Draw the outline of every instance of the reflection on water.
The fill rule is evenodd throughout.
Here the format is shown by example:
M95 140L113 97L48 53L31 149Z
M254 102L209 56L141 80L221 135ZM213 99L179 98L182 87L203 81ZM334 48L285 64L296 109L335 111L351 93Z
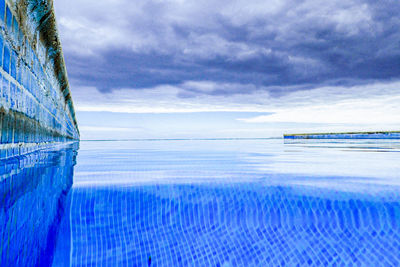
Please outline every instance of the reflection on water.
M37 151L29 154L0 161L0 248L0 258L1 266L46 266L51 265L55 243L60 221L64 212L65 199L72 185L73 171L75 160L77 144Z
M400 264L400 206L398 201L400 164L400 148L398 142L380 142L358 141L285 143L281 140L241 140L125 142L82 142L73 188L70 194L69 213L64 218L58 244L68 244L57 248L55 265L85 266L89 265L110 266L148 266L151 256L151 266L315 266L336 265L395 266Z
M230 140L192 141L114 142L82 142L79 158L74 181L75 186L99 184L177 183L230 182L248 181L261 179L270 184L286 185L299 184L311 184L342 190L365 190L382 189L375 186L400 186L400 140L377 140L373 142L366 140L320 140L306 140L302 142L283 143L283 140L270 140Z

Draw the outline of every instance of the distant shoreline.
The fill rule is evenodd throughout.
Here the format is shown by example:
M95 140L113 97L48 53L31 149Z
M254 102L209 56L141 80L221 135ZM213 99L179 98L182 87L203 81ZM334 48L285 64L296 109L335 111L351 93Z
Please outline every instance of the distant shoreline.
M308 133L288 134L284 134L284 139L400 139L400 131L370 131L368 132L349 132L327 133Z

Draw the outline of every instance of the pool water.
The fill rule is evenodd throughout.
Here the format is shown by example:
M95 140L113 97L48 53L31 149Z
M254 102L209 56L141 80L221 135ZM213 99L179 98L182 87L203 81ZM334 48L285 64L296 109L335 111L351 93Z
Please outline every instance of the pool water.
M15 196L20 189L16 188L10 193L4 185L4 199L18 198L17 205L5 201L0 218L8 228L2 230L2 263L32 263L36 265L71 266L332 266L400 266L400 142L396 140L309 140L285 142L281 139L259 139L255 140L147 140L139 141L81 142L75 166L76 146L41 152L48 155L41 160L46 170L35 174L42 178L40 185ZM33 219L26 219L20 211L33 196L35 200L32 205L52 211L52 221L36 210ZM21 217L27 226L42 222L31 229L19 227ZM27 238L34 248L21 249ZM30 237L21 237L18 228L30 233ZM44 195L42 190L52 188L53 194ZM4 184L10 179L6 177L2 180ZM47 177L54 177L49 184Z

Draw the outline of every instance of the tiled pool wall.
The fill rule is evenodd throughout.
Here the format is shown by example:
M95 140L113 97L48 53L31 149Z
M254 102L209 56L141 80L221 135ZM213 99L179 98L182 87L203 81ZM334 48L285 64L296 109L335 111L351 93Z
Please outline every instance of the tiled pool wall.
M51 1L25 0L0 0L0 134L0 158L6 158L26 153L36 149L42 145L51 142L60 142L79 138L79 132L77 126L60 44L58 38L54 14Z
M64 212L65 199L72 185L73 177L73 168L76 156L76 142L75 145L69 145L57 150L40 150L21 156L0 160L0 260L1 266L49 266L52 261L52 257L60 222Z

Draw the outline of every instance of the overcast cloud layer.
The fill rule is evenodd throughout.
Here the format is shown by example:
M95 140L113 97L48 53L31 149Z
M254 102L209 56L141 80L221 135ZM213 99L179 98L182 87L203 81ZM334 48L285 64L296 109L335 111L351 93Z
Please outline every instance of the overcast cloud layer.
M181 0L159 1L105 0L64 1L58 0L55 5L70 79L73 85L95 87L104 92L121 88L142 89L165 85L179 86L182 90L178 96L190 98L199 94L224 95L252 92L259 89L266 90L273 96L279 96L288 92L330 85L349 86L377 81L388 81L400 78L400 3L396 1L341 0L323 1L310 0L296 1L287 0L251 1L187 1ZM228 83L235 86L222 86Z
M138 0L56 0L55 5L60 35L78 120L84 136L91 138L93 133L104 132L95 138L109 137L116 126L125 137L154 135L173 138L184 132L183 136L193 137L203 132L213 136L268 136L267 131L271 131L271 136L278 136L284 132L317 131L397 130L400 117L400 2L396 0L371 1L367 0L297 0L244 0L232 1ZM203 123L201 132L195 115L192 120L182 120L187 112L204 112L205 123L210 116L219 121L212 124ZM150 118L155 127L142 126L142 135L137 134L138 121L144 121ZM113 116L104 116L105 112L113 112ZM160 113L172 113L176 115L164 116ZM229 117L221 112L233 112ZM237 112L249 112L242 116ZM163 122L170 126L162 128Z

